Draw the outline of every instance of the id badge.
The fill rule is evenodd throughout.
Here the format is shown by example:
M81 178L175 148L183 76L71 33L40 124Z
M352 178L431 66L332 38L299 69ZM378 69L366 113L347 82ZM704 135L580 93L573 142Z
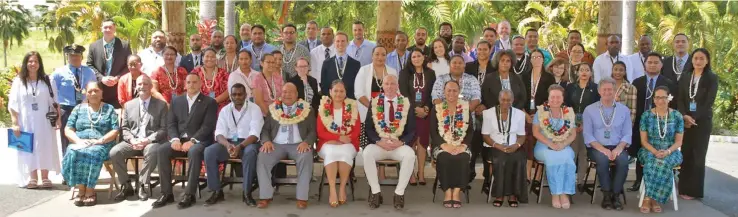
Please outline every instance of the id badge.
M611 131L607 130L604 132L604 138L606 139L610 139L611 135Z
M417 92L416 90L415 97L415 102L418 103L422 102L422 92L418 90Z
M280 128L281 132L288 132L288 127L290 126L281 126Z
M531 112L533 110L535 110L535 103L534 99L531 99L530 102L530 108Z
M232 142L236 143L238 140L238 135L237 134L232 137Z
M254 103L255 103L254 98L255 97L248 97L248 101Z
M576 116L576 122L578 123L582 123L583 118L583 114L579 113L577 113Z
M80 104L82 102L83 98L83 94L79 91L75 91L75 95L77 104Z
M209 94L209 95L211 98L215 98L215 93L211 91Z
M39 107L38 108L38 103L32 103L31 106L33 111L38 111Z
M172 100L176 98L177 94L173 92L171 95L170 101L171 100Z
M693 100L692 100L689 105L689 110L692 112L696 112L696 108L697 106L695 101Z

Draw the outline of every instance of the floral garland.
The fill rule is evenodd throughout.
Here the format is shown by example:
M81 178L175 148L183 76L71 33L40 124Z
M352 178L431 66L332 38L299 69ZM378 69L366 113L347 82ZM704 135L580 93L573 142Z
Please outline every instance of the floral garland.
M310 111L310 107L305 101L301 99L296 102L295 103L297 109L294 114L288 115L284 112L283 105L281 99L277 99L269 108L270 113L273 119L279 122L280 124L285 125L296 124L302 122L309 115Z
M341 135L349 135L356 121L359 117L359 113L358 113L356 101L348 98L344 100L344 106L342 110L342 126L339 127L334 121L334 115L333 117L334 108L333 103L331 98L327 96L323 96L320 102L320 105L318 109L319 115L323 124L330 133Z
M442 124L438 124L438 130L444 139L444 141L448 144L456 146L460 145L466 135L466 131L468 127L469 115L469 104L465 101L461 100L457 103L455 111L453 115L449 114L448 109L448 105L445 101L441 103L435 105L436 112L436 116L438 121L442 121ZM453 124L452 121L452 116L453 118Z
M547 102L537 108L539 112L538 111L539 124L542 129L545 136L555 142L560 142L564 141L568 138L570 134L574 132L574 123L576 118L574 113L570 107L563 107L563 117L564 125L558 130L554 130L551 122L549 117L550 117L551 110L548 102Z
M375 104L372 118L377 132L381 138L398 138L402 135L404 127L407 121L407 114L408 112L406 108L409 108L409 103L404 96L398 94L396 101L397 103L394 115L395 118L393 122L388 124L384 116L384 109L385 94L381 92L377 97L372 99L372 104Z

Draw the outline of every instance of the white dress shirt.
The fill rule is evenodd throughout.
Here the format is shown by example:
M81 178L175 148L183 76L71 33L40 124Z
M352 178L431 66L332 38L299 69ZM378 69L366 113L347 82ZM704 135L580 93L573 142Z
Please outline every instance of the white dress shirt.
M276 136L273 141L274 143L279 144L291 144L303 142L299 132L298 124L291 124L289 125L281 125ZM291 106L283 105L285 113L288 114L294 114L296 110L296 103ZM289 128L292 128L293 140L289 142Z
M354 93L357 100L364 96L371 101L371 90L373 79L374 73L373 64L369 64L360 68L354 83ZM367 114L368 108L363 105L364 104L359 103L359 110L361 122L364 123ZM385 65L387 73L393 75L398 76L398 72L389 66Z
M197 99L200 94L199 92L191 98L190 97L187 93L185 93L186 99L187 97L188 107L188 113L191 112L192 108L192 107L194 103Z
M594 62L593 69L593 82L598 84L601 79L611 77L613 64L618 61L623 61L626 65L626 75L631 74L630 71L632 68L628 61L626 56L619 54L615 57L610 56L609 52L605 52L597 57Z
M258 106L251 102L245 102L240 111L236 109L233 103L230 103L221 109L219 114L215 131L215 137L221 135L230 141L234 138L245 139L250 136L254 136L258 139L264 123L262 112Z
M627 73L627 78L630 83L632 83L635 79L645 75L645 62L646 56L644 56L639 52L638 52L627 56L627 61L629 61L625 64L628 66Z
M450 72L450 66L448 60L442 57L438 57L438 61L435 61L431 63L431 69L433 69L437 78L443 75L451 73Z
M526 135L525 126L525 114L520 110L516 108L512 108L512 116L510 120L510 125L509 144L507 136L503 136L502 130L498 127L497 116L497 107L494 107L483 111L483 120L484 120L481 131L482 135L490 136L490 137L495 143L512 145L513 144L518 143L517 136L522 136ZM484 143L484 147L492 147L491 144ZM502 122L502 124L507 124L507 122Z
M252 69L249 73L249 76L244 75L240 68L240 67L233 72L229 74L229 77L227 83L227 91L231 92L230 91L235 84L239 83L245 86L246 88L247 98L248 98L250 102L252 97L253 99L252 90L253 88L251 76L258 74L259 72L256 71Z
M325 55L326 46L322 44L310 50L310 64L311 68L310 75L314 78L320 83L321 79L321 73L323 62L326 60ZM329 49L329 57L332 57L336 55L336 49L334 44L327 48Z
M160 67L164 65L163 50L159 52L155 52L153 48L149 47L137 53L140 58L142 65L142 72L150 76ZM178 67L181 60L181 55L177 54L175 61L175 68Z

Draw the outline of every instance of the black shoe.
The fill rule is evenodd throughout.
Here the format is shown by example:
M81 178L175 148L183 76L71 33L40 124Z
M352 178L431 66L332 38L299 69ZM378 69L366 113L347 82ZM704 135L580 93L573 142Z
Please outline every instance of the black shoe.
M485 181L482 187L481 193L485 194L485 195L489 194L490 189L490 185L485 179Z
M247 194L249 195L242 195L242 200L247 206L252 207L256 207L256 204L257 206L255 199L250 195L252 194Z
M620 195L622 194L616 193L614 194L612 194L611 197L612 205L613 209L620 211L623 210L623 205L620 199Z
M612 193L608 191L603 191L603 199L601 205L602 208L607 210L611 210L613 208L612 199Z
M124 200L129 197L134 195L135 193L133 189L130 184L125 184L123 185L122 185L121 189L118 193L114 198L114 201L119 202Z
M224 195L222 190L218 191L213 192L211 196L205 201L205 205L207 206L209 205L213 205L220 201L224 201Z
M586 189L584 184L577 184L577 190L580 192L585 192Z
M146 201L148 200L150 196L147 190L149 188L146 186L141 186L138 193L138 197L140 201Z
M383 201L382 202L382 197L381 192L379 193L373 194L369 195L369 196L368 200L370 209L374 209L379 208Z
M632 186L627 189L628 192L632 192L639 191L640 189L640 183L641 185L640 181L636 181Z
M399 210L404 208L404 202L405 204L404 195L399 195L395 194L393 204L394 204L394 208Z
M174 202L174 198L173 194L163 194L162 196L155 201L152 205L153 208L159 208L164 206L170 203L172 203Z
M179 202L177 206L179 209L183 209L191 207L196 201L196 199L194 195L189 194L185 194L182 200L182 201Z

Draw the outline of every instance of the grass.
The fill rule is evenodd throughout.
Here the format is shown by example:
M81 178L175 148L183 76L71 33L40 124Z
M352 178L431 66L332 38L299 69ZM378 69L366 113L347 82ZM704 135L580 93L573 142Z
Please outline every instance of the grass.
M48 48L49 40L47 39L43 30L31 30L28 37L24 40L22 45L10 47L7 52L7 60L8 66L16 65L20 66L25 55L27 53L31 51L35 51L39 52L43 60L44 65L44 69L47 74L51 74L55 69L64 65L64 57L62 52L53 52ZM77 37L77 43L82 45L86 48L90 45L83 41L82 37ZM49 31L48 36L56 36L56 32ZM82 61L86 63L86 59ZM86 58L86 52L84 56Z

